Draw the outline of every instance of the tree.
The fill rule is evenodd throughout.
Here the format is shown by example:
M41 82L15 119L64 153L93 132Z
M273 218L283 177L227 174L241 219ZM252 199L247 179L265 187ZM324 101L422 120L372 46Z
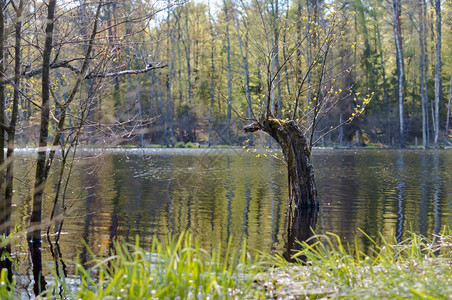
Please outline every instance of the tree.
M272 109L272 94L275 88L275 82L285 65L296 59L298 47L309 47L309 44L296 44L291 50L285 61L273 73L271 66L274 54L271 49L270 53L262 53L261 60L265 61L267 71L266 94L259 111L254 111L252 115L256 116L252 123L243 128L245 132L255 132L260 130L270 135L281 147L287 167L289 185L290 205L293 209L315 208L319 206L311 156L312 147L320 141L322 137L354 119L359 114L363 112L364 108L370 100L370 96L364 99L362 106L358 105L353 114L344 122L337 124L319 136L317 130L320 123L343 97L351 94L351 87L343 88L336 87L337 72L329 64L334 47L338 44L342 36L341 31L346 21L345 16L330 8L328 24L322 29L319 24L311 21L311 32L315 30L317 47L312 58L311 64L306 66L301 82L297 89L297 95L294 101L287 101L283 104L291 113L283 119L278 117L278 112ZM299 100L301 94L305 92L311 88L312 101L307 113L303 113ZM315 80L315 85L305 86L308 76ZM338 74L349 72L350 66L346 66ZM310 41L305 36L304 41Z
M62 194L64 200L64 197L68 181L63 182L66 163L71 149L75 151L82 129L85 124L89 114L89 110L96 98L94 93L101 90L102 78L117 78L125 75L146 73L166 66L159 63L148 65L143 69L118 71L114 65L112 73L107 70L108 61L98 55L102 53L108 57L108 52L104 49L105 44L99 42L99 34L107 29L100 27L100 17L105 5L104 1L99 1L95 7L89 7L93 16L93 22L90 27L91 31L86 40L86 45L82 49L83 54L82 58L71 58L73 50L66 51L63 46L72 45L66 41L58 40L59 47L55 47L54 38L61 39L66 36L54 32L57 15L66 13L57 10L57 0L51 0L47 6L47 20L45 28L45 40L42 52L42 65L35 69L27 71L20 75L26 78L30 78L41 73L41 91L39 144L34 187L32 196L33 203L28 234L30 242L30 249L32 257L35 282L34 292L37 296L44 288L46 283L41 273L42 267L40 252L42 224L42 205L45 187L58 149L61 149L61 166L57 169L58 178L57 189L53 203L53 207L50 217L50 223L54 222L56 207ZM51 84L51 69L66 68L71 72L69 76L73 76L74 80L63 100L56 95L56 84ZM72 104L78 112L78 121L76 133L67 140L62 138L66 130L65 126L69 108ZM84 81L89 79L96 79L100 82L95 86L90 84L93 89L89 89L85 99L80 99L79 103L74 103L77 99L81 87ZM48 150L50 125L51 95L54 101L55 110L53 113L55 124L50 150ZM20 26L16 24L16 55L20 55ZM16 60L15 75L20 69L20 56ZM62 225L62 220L59 226L55 226L58 238ZM19 16L22 8L21 3L15 9ZM68 166L67 177L70 177L72 166ZM63 212L67 209L63 203ZM78 65L72 65L75 60ZM53 48L56 53L52 56ZM14 102L12 116L14 116ZM51 230L49 225L47 233Z
M410 18L414 27L418 31L420 53L419 56L419 80L420 84L419 88L419 92L421 96L421 107L422 115L421 113L422 123L422 141L424 149L428 146L427 131L427 117L428 109L427 105L426 82L425 77L426 77L424 64L426 60L425 56L424 37L425 33L424 26L424 0L418 0L418 5L417 9L418 13L418 17L417 26L414 18L415 18L413 14L410 14Z
M451 104L452 92L452 75L450 81L449 93L448 104L447 108L446 121L446 128L445 132L446 142L448 142L449 131L450 119Z
M400 146L401 148L405 148L405 139L404 141L405 132L404 104L403 92L404 72L403 52L401 30L400 14L401 8L400 0L391 0L391 4L393 17L393 26L395 41L396 53L397 67L398 89L398 98L399 120Z
M435 112L434 117L435 115L434 122L434 145L438 147L438 141L440 128L440 120L439 122L440 117L439 113L440 105L440 99L442 95L441 64L442 66L441 57L441 0L435 0L436 24L436 39L435 62Z
M228 82L227 114L226 121L226 125L225 129L227 134L227 142L230 142L231 136L231 124L232 102L232 80L231 57L231 50L229 30L229 21L230 19L228 7L228 0L223 0L225 19L225 27L226 25L225 34L226 42L227 60Z

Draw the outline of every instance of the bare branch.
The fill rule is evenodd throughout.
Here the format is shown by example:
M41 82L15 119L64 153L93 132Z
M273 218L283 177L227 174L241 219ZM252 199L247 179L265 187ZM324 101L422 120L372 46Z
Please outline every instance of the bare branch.
M135 74L141 74L149 72L153 70L158 69L164 68L168 66L168 64L154 63L156 64L148 65L145 69L131 70L127 70L116 72L101 74L89 74L83 78L86 79L115 77L119 76ZM71 61L80 60L78 59L71 59L73 60L57 61L50 65L50 69L65 68L69 69L79 75L81 74L81 70L78 68L70 64ZM30 71L22 72L22 76L26 78L30 78L37 75L42 73L42 67L35 69ZM12 79L7 78L6 81L11 81Z
M158 69L164 68L168 66L168 64L158 64L154 65L148 65L145 69L133 70L127 70L116 72L101 74L89 74L84 78L86 79L101 78L107 78L120 76L132 74L140 74L147 73L153 70Z

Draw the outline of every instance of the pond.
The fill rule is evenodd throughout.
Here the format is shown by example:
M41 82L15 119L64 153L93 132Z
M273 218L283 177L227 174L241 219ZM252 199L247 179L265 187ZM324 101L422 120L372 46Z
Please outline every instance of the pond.
M67 209L60 242L62 256L70 270L77 256L83 263L91 259L82 240L96 253L107 252L116 238L133 243L138 235L142 247L149 249L153 235L162 237L168 232L176 234L186 231L193 233L200 240L200 246L207 249L226 243L230 237L236 246L246 239L250 248L263 251L282 253L289 237L287 225L287 179L285 165L278 157L264 157L265 150L248 153L242 149L131 149L127 150L79 150L76 167L70 180L65 201ZM413 232L431 236L452 225L452 150L353 150L315 149L313 157L321 208L301 226L306 231L309 226L315 227L315 233L334 232L345 241L352 241L356 237L365 250L371 244L360 231L361 229L374 239L393 236L400 240ZM35 154L24 150L17 153L15 192L12 222L26 229L31 205L28 194L33 182ZM23 261L16 272L24 274L30 273L26 241L20 240L13 245L18 259ZM42 218L48 218L52 205L56 179L52 178L47 186ZM48 243L43 241L43 261L52 261Z

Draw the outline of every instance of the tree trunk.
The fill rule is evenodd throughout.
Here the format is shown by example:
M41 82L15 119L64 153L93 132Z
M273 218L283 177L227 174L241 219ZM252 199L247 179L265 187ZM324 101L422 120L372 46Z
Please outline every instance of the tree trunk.
M214 49L215 45L214 43L215 39L214 35L213 24L212 18L210 10L210 0L209 2L209 20L211 39L211 75L210 73L211 81L211 99L210 110L208 110L209 121L208 140L208 145L210 148L211 144L211 135L212 123L214 115L214 110L215 88L215 79L214 75L215 71L214 56Z
M388 94L387 87L386 72L384 64L383 50L382 47L381 36L377 21L376 14L373 14L373 16L374 20L377 25L376 32L377 30L377 39L380 57L380 65L382 70L383 88L383 102L386 103L386 131L387 145L390 145L390 135L391 130L390 121L390 100ZM341 126L341 130L343 130L342 128Z
M275 102L274 113L275 116L278 116L278 118L281 118L281 108L282 104L281 93L280 67L279 60L279 29L277 25L279 21L279 5L278 0L272 1L273 26L274 42L274 48L273 46L274 52L272 56L274 59L274 68L277 73L276 77L276 81L278 96L277 102Z
M32 211L30 219L31 235L32 242L40 243L41 237L41 219L42 201L45 178L45 169L46 152L48 132L50 107L49 103L50 97L50 59L52 48L52 46L56 0L50 0L48 7L47 25L45 30L46 34L45 44L43 54L42 85L42 96L41 113L40 128L39 145L37 162L35 180Z
M227 0L224 0L224 7L226 27L226 44L227 58L228 80L228 105L227 109L226 132L227 136L226 140L230 143L230 126L231 122L232 100L232 84L231 55L231 51L229 33L229 22L228 7Z
M50 97L50 62L52 47L56 0L50 0L48 6L47 23L45 31L46 35L43 53L42 82L42 96L41 109L40 130L38 156L37 160L33 198L32 210L30 218L29 238L29 247L32 254L34 281L35 281L34 288L35 295L40 294L45 288L46 283L42 271L42 264L40 252L41 242L41 230L42 204L43 192L45 183L46 163L45 165L47 146L48 131L49 123L50 107L49 103Z
M363 58L363 62L365 67L366 81L365 83L367 90L375 90L375 81L373 77L373 70L371 64L371 50L369 41L369 37L366 18L364 13L365 11L364 5L363 5L361 0L355 2L356 9L358 12L358 22L362 29L364 41Z
M4 185L4 160L5 154L4 150L5 144L5 131L6 127L5 108L5 77L4 72L5 66L4 59L5 49L4 45L5 39L5 25L4 14L3 9L5 5L5 0L0 0L0 56L0 122L2 126L0 129L0 191L1 191L0 195L4 195L3 191ZM3 209L0 213L0 221L3 221ZM0 201L4 201L2 198Z
M450 121L450 110L452 94L452 75L451 77L450 86L448 102L446 118L447 118L446 124L446 128L445 133L446 141L448 142L449 129Z
M296 61L296 82L295 91L298 90L302 83L302 49L301 45L303 40L302 31L302 27L303 27L301 22L302 18L302 12L303 8L302 5L301 0L297 0L297 19L298 19L296 28L297 34L297 40ZM300 96L299 93L296 96L297 105ZM296 115L294 114L294 115L296 119ZM297 109L296 106L295 109Z
M403 92L403 84L404 68L403 61L402 44L402 40L400 26L400 0L392 0L393 23L393 27L395 36L395 40L397 63L398 89L399 116L400 142L400 147L403 148L405 147L404 134L405 130L404 125L404 115Z
M163 94L160 82L160 73L159 71L156 77L155 76L154 72L151 73L153 80L154 81L155 81L157 85L158 95L157 94L158 101L163 118L164 125L163 127L164 129L163 136L166 147L169 147L169 142L167 130L168 130L168 125L167 127L168 122L168 118L166 109L164 103L163 98Z
M12 111L8 131L7 153L6 172L6 179L5 196L6 206L10 208L12 204L13 188L14 159L15 138L18 113L18 109L20 98L19 92L20 84L21 53L21 36L22 22L23 0L20 0L18 7L14 6L16 12L15 35L15 55L14 78L14 85L13 100ZM9 214L12 212L9 209Z
M286 121L272 118L268 118L257 123L251 124L245 127L245 132L253 132L261 130L267 133L276 140L282 149L287 167L289 188L289 206L295 210L309 208L318 207L319 203L317 195L317 190L315 182L313 164L312 166L310 147L306 138L294 120Z
M139 135L140 147L144 149L144 139L145 129L143 125L143 114L142 103L141 90L141 86L139 78L137 78L136 81L136 85L135 89L136 93L136 101L138 110L139 118Z
M113 28L116 31L116 22L114 18L116 18L115 14L116 10L116 3L114 2L107 5L106 12L107 23L108 33L108 40L110 47L113 47L112 54L112 61L113 71L115 72L119 71L118 64L117 60L118 58L117 52L115 44L116 38L116 32L113 32ZM114 91L113 95L114 97L114 108L120 108L121 104L119 85L119 76L114 76L112 80Z
M426 113L426 134L427 146L429 146L430 142L430 128L429 107L428 80L429 60L428 55L428 51L423 51L425 52L424 63L423 61L424 69L424 84L426 99L425 107ZM427 6L427 2L424 0L422 0L423 14L423 19L424 21L423 26L424 30L423 34L424 40L424 49L427 49L428 27Z
M169 71L167 75L167 92L168 108L169 130L169 139L172 147L174 147L174 143L173 120L173 106L172 91L172 87L174 68L175 53L174 44L174 35L170 26L170 9L171 5L168 1L168 14L167 18L168 26L168 36L169 34L167 49L167 58L170 62L170 66Z
M426 114L427 114L426 108L427 98L426 100L425 78L424 78L426 74L423 72L425 71L424 64L425 60L424 43L424 37L423 2L425 0L419 0L419 40L421 52L419 60L420 82L421 105L422 111L422 132L423 146L425 149L428 145L427 134L427 118Z
M289 9L286 9L286 12L284 22L283 41L283 45L287 45L286 36L287 38L287 27L289 16ZM288 96L292 95L291 94L289 79L289 73L287 64L284 65L284 70L285 74L284 75L286 82L286 87ZM287 47L283 46L283 53L282 51L283 57L283 61L287 61L287 57L286 50L287 52ZM289 8L289 2L290 1L286 0L285 6ZM298 28L298 23L297 26Z
M252 117L251 98L251 96L249 86L249 73L247 57L245 55L243 49L243 45L242 40L239 29L239 24L238 17L237 17L234 12L233 16L234 18L234 22L236 29L236 33L239 45L240 52L242 60L242 64L244 75L244 79L245 91L247 103L247 117L250 118Z
M186 52L187 72L188 93L188 104L191 104L192 93L191 76L191 44L190 33L190 29L188 25L188 15L189 13L188 8L188 4L185 8L185 21L186 39L185 48Z
M436 22L436 34L437 40L436 40L435 63L435 124L434 145L438 147L439 130L440 132L439 123L440 125L439 118L439 112L441 93L442 82L441 77L441 0L435 0Z
M5 86L4 69L4 26L4 14L3 9L5 4L3 0L0 0L0 74L0 121L3 126L0 128L0 235L9 236L11 225L11 203L8 203L4 191L4 180L5 176L4 165L5 128L4 129L5 124L5 95L4 90ZM6 246L0 248L0 270L7 269L7 278L11 283L13 279L12 268L12 260L6 255L2 255L4 252L11 253L11 245L7 244Z

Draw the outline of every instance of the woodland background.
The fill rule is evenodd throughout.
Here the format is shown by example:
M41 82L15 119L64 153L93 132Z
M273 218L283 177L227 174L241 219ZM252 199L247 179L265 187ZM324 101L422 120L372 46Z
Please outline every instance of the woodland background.
M266 66L261 59L263 53L272 59L271 69L284 65L272 92L272 100L279 104L277 114L284 118L292 113L285 104L290 102L300 81L299 74L314 62L320 30L326 26L335 10L341 12L342 36L328 62L338 75L333 87L338 94L350 86L352 93L345 93L339 105L330 110L317 129L320 136L341 121L348 120L362 104L362 95L374 95L362 114L322 139L322 144L341 146L370 144L395 146L418 145L431 146L448 144L450 133L450 94L452 67L452 1L400 0L383 1L365 0L334 1L311 0L288 1L282 0L157 2L137 0L105 1L99 14L100 18L87 73L72 101L65 105L80 70L98 5L95 1L81 0L73 3L57 2L50 71L51 92L49 136L54 136L62 109L67 112L61 141L79 129L79 142L88 145L125 145L146 146L156 144L168 146L182 145L189 142L205 145L241 145L251 137L242 132L253 107L257 107L266 91ZM46 4L39 1L13 1L2 1L4 9L3 91L2 126L7 134L15 134L17 147L36 146L38 142L42 91L41 82L42 58L45 40ZM301 109L309 110L316 78L307 78L307 88L303 92ZM288 59L289 52L298 51L296 59ZM17 124L14 132L9 131L8 124ZM14 97L17 101L16 117L14 113ZM251 139L251 143L258 143L262 140Z

